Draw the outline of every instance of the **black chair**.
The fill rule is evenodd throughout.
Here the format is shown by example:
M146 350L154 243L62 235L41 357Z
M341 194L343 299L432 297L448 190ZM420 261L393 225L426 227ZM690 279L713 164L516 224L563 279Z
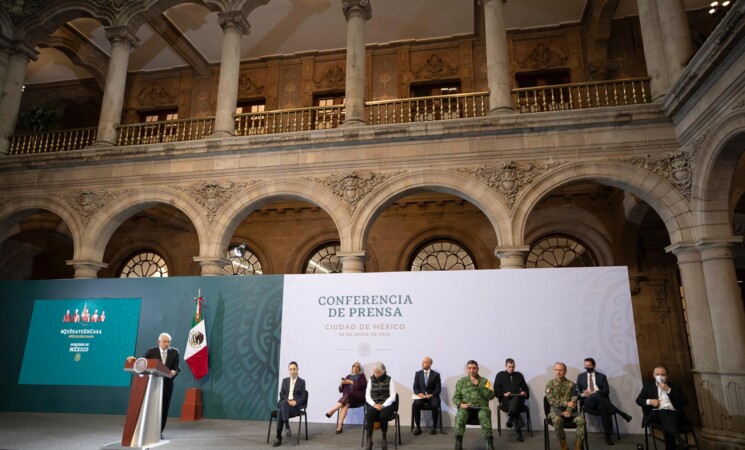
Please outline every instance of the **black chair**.
M290 419L295 417L299 417L298 429L297 434L297 444L301 443L300 442L300 436L302 428L303 421L303 417L305 417L305 434L306 442L308 439L307 410L307 403L309 395L306 389L306 406L300 410L296 412L292 412L290 415ZM278 411L276 410L271 411L268 431L267 438L267 443L269 443L270 438L271 434L271 430L273 421L277 418ZM287 426L289 427L290 423L288 422Z
M523 404L519 412L521 414L525 413L526 417L525 421L526 423L526 427L531 437L533 436L533 432L529 408L527 404ZM508 414L508 409L506 405L502 405L500 401L497 414L498 424L498 433L500 437L502 433L501 418L500 411Z
M653 444L655 450L657 450L657 441L664 442L664 432L658 424L654 423L651 423L644 427L645 437L645 448L649 450L649 444L648 440L651 435ZM680 430L689 446L691 446L689 436L690 434L693 438L694 443L691 448L700 448L697 437L691 424L681 425ZM655 431L659 431L661 435L655 434Z
M584 405L584 399L580 399L581 410L586 423L587 421L586 414L600 417L601 415L600 410L588 408ZM618 426L618 422L617 417L618 416L617 412L612 413L611 428L611 434L612 434L614 423L615 421L615 430L617 434L617 438L619 441L621 437L620 434L620 430Z
M396 394L394 405L394 412L389 420L395 420L394 441L394 448L401 444L400 417L398 413L399 405L399 396L400 395ZM363 419L363 423L361 443L360 447L364 446L364 442L366 431L367 421ZM368 407L372 407L365 403L364 408L365 416Z
M435 409L437 409L438 413L438 424L433 424L434 428L439 428L439 434L448 434L443 430L442 419L442 410L440 405ZM432 411L432 406L428 403L422 403L420 410L423 411ZM411 428L411 432L413 433L415 425L414 423L413 406L413 400L412 402Z
M547 398L544 396L544 411L545 415L544 424L544 446L545 450L550 450L549 427L553 428L552 422L549 416L551 408ZM564 429L576 429L577 427L574 422L570 419L564 419ZM585 450L589 450L589 441L587 432L585 424L584 430L585 434L585 439L583 445Z

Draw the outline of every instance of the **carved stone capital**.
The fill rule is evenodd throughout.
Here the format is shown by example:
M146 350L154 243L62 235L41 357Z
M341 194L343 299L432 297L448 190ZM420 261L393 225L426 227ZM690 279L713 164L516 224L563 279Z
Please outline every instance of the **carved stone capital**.
M692 181L699 152L696 148L695 150L691 151L676 150L658 155L648 155L640 157L622 158L618 158L617 161L627 162L633 164L650 171L668 180L686 199L690 200Z
M237 183L230 181L204 181L198 183L182 186L174 186L175 189L185 193L206 210L208 221L211 225L214 223L218 210L239 192L255 182L255 181Z
M563 161L553 161L540 163L528 162L524 163L504 162L477 168L462 168L456 169L457 172L472 176L486 184L493 190L501 195L508 207L514 207L515 201L519 192L532 183L536 177L554 168L567 163Z
M248 35L250 32L250 25L241 11L230 11L226 12L218 13L218 23L222 28L225 33L231 32L238 33L242 35Z
M362 17L366 20L370 20L372 16L372 11L371 7L370 0L342 0L342 9L347 21L348 21L353 17Z
M90 220L96 213L116 198L130 190L119 190L119 191L104 189L95 189L91 190L75 190L53 194L63 200L75 210L83 228L87 227Z
M200 265L202 270L201 276L219 276L226 275L224 269L225 265L229 263L227 259L220 257L196 256L192 259Z
M339 175L333 174L327 177L321 178L308 178L309 180L320 184L331 191L334 195L341 199L349 212L354 213L362 200L375 190L378 186L386 180L404 172L393 172L381 174L370 172L364 173L348 172Z
M92 279L97 278L97 275L100 270L108 267L108 264L96 261L67 260L66 263L69 266L73 266L75 270L74 277L76 279Z
M110 41L112 46L123 46L131 51L139 45L139 40L133 32L127 27L123 26L105 27L105 38Z

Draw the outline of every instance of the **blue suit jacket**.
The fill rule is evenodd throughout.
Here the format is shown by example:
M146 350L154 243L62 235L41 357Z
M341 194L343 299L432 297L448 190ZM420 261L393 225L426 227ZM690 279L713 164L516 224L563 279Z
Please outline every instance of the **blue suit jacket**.
M430 372L427 384L425 386L424 371L420 370L416 372L413 387L414 394L424 393L422 394L430 394L434 397L439 397L441 390L441 379L439 373L430 369Z
M298 377L295 383L293 394L293 398L297 403L299 408L305 408L307 401L307 392L305 386L305 382L302 378ZM288 377L283 379L281 387L280 396L280 401L289 399L290 382L290 378Z

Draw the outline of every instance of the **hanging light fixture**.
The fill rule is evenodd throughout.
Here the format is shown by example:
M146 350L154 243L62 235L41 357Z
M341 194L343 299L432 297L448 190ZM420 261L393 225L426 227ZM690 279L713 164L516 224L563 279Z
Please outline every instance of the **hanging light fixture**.
M728 7L731 3L731 1L729 0L724 0L726 1L718 2L720 1L715 1L711 2L710 7L709 14L713 14L712 15L717 13L720 7L724 8Z

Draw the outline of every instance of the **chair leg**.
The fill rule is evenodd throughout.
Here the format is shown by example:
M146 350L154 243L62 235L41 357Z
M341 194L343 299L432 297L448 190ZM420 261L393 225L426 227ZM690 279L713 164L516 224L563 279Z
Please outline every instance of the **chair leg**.
M621 437L620 434L620 430L618 426L618 414L614 414L613 417L615 421L615 426L617 434L617 438L619 441Z
M298 417L299 419L297 435L297 445L299 445L300 441L300 436L302 429L302 423L303 419L302 414ZM288 425L289 427L289 422Z
M272 423L273 421L273 417L270 412L269 430L268 428L267 438L266 442L269 443L270 434L271 434Z
M498 405L496 409L496 410L498 425L498 434L501 438L502 433L501 424L501 414L502 412Z
M306 441L308 441L308 433L307 416L307 412L305 415L305 433Z
M527 424L527 428L531 437L534 437L533 430L530 414L530 411L529 408L526 412Z
M548 427L547 422L544 421L544 446L545 450L550 450L549 430ZM549 419L544 419L547 420Z

